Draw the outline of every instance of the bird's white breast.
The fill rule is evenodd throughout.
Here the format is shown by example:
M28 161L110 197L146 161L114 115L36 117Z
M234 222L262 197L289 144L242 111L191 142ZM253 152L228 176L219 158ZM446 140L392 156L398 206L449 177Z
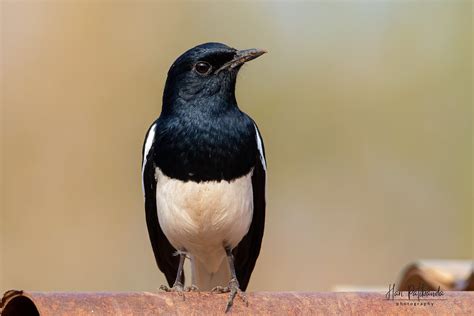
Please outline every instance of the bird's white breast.
M157 167L156 172L157 187L156 196L159 223L164 233L172 245L177 249L189 252L193 256L208 262L212 271L214 265L219 265L225 255L224 247L228 246L232 248L238 244L248 231L252 219L253 211L252 171L248 174L232 181L187 182L167 177Z

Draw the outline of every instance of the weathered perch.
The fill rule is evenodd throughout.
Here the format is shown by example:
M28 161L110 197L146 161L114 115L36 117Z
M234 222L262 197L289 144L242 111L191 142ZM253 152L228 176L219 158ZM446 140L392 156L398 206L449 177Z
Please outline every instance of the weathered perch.
M223 314L228 295L204 293L186 293L184 301L177 293L155 293L143 292L121 293L61 293L8 291L4 297L2 316L21 315L66 315L70 316L79 315L157 315L161 314L172 315ZM384 293L364 293L360 292L348 293L259 292L248 294L249 303L248 307L237 297L229 314L271 315L276 314L305 315L366 314L399 314L440 315L455 314L474 315L474 292L445 292L442 297L406 300L387 300Z

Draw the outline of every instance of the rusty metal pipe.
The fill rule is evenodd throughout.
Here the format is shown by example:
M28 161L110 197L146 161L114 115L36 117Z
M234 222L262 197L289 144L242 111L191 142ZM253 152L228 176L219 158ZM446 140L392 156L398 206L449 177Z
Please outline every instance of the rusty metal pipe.
M3 309L2 316L23 315L66 315L70 316L81 315L156 315L163 314L170 315L223 314L226 305L227 295L206 293L186 293L184 302L182 297L175 293L155 293L143 292L121 293L95 293L23 292L19 291L6 293L3 300ZM325 293L283 292L257 292L248 294L249 304L247 308L241 299L237 299L229 314L271 315L276 314L304 315L321 314L327 315L354 314L407 314L440 315L455 314L470 315L474 314L474 292L446 292L442 298L426 299L420 301L434 303L426 306L396 305L397 301L386 300L384 293L345 292ZM398 302L409 303L420 302L414 299L410 301L406 300Z

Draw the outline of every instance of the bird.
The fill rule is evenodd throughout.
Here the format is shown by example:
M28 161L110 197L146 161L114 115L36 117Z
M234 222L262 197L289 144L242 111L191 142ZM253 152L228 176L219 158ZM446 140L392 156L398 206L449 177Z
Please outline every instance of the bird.
M196 290L229 293L226 311L232 306L235 296L239 295L248 304L245 294L250 278L260 252L265 222L266 161L262 136L254 120L238 107L235 92L237 75L244 64L266 53L263 49L252 49L238 50L221 43L209 42L191 48L178 57L169 69L164 89L161 113L147 130L142 151L142 175L147 228L157 265L164 274L169 286L161 286L162 290L181 293ZM192 285L185 288L183 266L185 259L189 259L191 263Z

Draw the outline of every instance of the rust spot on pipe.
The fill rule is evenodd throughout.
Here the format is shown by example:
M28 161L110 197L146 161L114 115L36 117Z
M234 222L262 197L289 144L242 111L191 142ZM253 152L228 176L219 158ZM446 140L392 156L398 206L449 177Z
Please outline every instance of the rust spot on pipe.
M179 295L175 293L155 293L143 292L121 293L97 293L19 292L7 292L2 301L4 303L2 316L23 315L66 315L70 316L89 315L152 315L165 314L170 315L224 314L224 309L226 305L227 295L204 293L186 293L185 300ZM474 314L474 292L446 292L442 298L424 299L420 302L431 302L432 304L420 305L398 304L396 303L420 303L415 299L408 301L397 301L387 300L384 293L365 293L361 292L331 293L276 292L257 292L248 294L249 304L247 308L242 301L237 299L229 314L242 314L262 315L283 314L298 315L321 314L327 315L342 314L408 314L431 315L454 314Z

